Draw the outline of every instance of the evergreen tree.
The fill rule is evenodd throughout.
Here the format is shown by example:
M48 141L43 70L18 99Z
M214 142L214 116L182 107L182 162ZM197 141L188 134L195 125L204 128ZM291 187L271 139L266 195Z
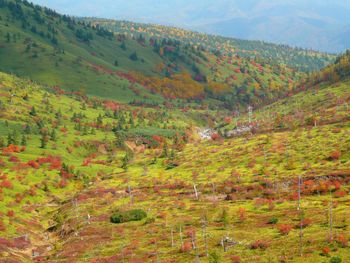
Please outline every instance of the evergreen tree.
M166 142L165 142L163 146L162 154L161 157L163 158L168 157L168 146Z
M136 52L136 51L132 53L129 57L132 61L137 61L138 60L138 56Z
M47 139L48 141L47 134L43 132L41 137L40 140L41 143L40 148L45 149L47 145Z
M9 43L11 39L11 36L9 32L7 32L6 37L6 42Z
M100 113L96 120L96 122L98 126L102 126L103 124L103 118L101 114Z
M53 129L50 135L50 140L52 141L56 141L57 139L56 133L55 129Z
M9 133L7 137L7 146L10 146L8 145L14 144L14 142L12 134Z
M125 41L123 41L120 47L125 51L127 49Z
M121 168L125 170L126 171L128 170L128 166L130 162L133 158L133 154L132 152L128 150L125 154L125 155L122 160L122 164Z
M3 137L0 137L0 148L6 147L5 146L5 142Z
M33 106L29 114L32 116L37 116L36 110L34 106Z
M26 146L27 144L27 139L25 135L22 135L21 144L22 146Z

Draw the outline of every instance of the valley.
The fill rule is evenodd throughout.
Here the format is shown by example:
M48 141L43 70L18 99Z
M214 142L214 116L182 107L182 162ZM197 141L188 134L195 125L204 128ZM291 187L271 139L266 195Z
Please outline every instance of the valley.
M229 39L168 27L92 18L75 18L23 1L0 0L0 262L207 262L211 263L228 262L349 262L350 209L350 51L338 56L261 42Z

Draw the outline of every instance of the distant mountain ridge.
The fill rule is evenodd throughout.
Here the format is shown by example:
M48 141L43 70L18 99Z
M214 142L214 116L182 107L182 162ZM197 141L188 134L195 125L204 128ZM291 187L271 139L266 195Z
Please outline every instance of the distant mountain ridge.
M62 12L80 16L94 16L118 19L177 26L202 31L200 32L219 34L224 36L235 37L253 40L260 40L330 52L341 52L349 48L350 36L345 34L350 28L350 21L348 15L350 11L350 4L345 1L312 0L308 1L294 0L248 0L244 1L232 0L223 0L213 1L209 0L195 1L172 0L159 2L152 0L115 1L107 0L98 1L94 0L86 1L80 1L36 0L37 3L44 4L57 9Z

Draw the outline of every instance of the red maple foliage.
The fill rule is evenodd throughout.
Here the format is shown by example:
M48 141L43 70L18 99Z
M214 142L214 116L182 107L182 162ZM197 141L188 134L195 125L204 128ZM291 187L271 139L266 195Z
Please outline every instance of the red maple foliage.
M11 182L12 181L7 180L3 180L0 185L0 187L10 189L14 188L13 187L13 186Z

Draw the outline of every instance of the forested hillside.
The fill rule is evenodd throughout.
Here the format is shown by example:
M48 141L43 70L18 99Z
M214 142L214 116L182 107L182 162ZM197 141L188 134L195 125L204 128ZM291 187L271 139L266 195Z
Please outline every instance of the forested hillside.
M84 94L113 98L121 102L155 104L181 99L186 102L195 101L213 108L223 106L232 109L248 104L256 105L270 101L278 97L284 96L296 88L303 74L279 63L269 63L273 57L266 58L244 57L236 53L218 52L218 49L204 47L184 39L175 40L170 37L166 39L156 37L147 37L142 34L121 34L112 32L99 25L74 19L43 7L35 6L24 1L0 0L0 52L1 56L0 67L3 71L30 78L45 85L59 87L69 91L78 91ZM327 62L323 59L328 55L316 54L301 57L315 59L311 64L317 67ZM291 51L300 52L293 49L266 45L273 49L282 50L284 55ZM254 45L252 41L245 43Z
M270 64L284 64L288 66L302 71L309 72L320 69L327 65L335 59L335 55L299 48L295 48L285 45L278 45L261 41L256 41L230 38L217 35L213 35L195 32L173 27L161 26L161 25L137 23L125 21L120 21L92 18L86 18L82 20L91 22L96 25L100 25L115 32L131 35L137 35L141 34L145 36L178 40L188 44L204 47L209 50L220 52L226 54L238 55L244 57L253 58L256 60L262 59Z
M115 21L79 19L59 14L52 10L19 0L0 0L0 262L131 262L201 262L205 263L302 262L347 263L349 258L350 160L350 52L335 58L330 55L259 42L242 41L202 35L177 29ZM305 73L327 64L325 68L309 74Z

